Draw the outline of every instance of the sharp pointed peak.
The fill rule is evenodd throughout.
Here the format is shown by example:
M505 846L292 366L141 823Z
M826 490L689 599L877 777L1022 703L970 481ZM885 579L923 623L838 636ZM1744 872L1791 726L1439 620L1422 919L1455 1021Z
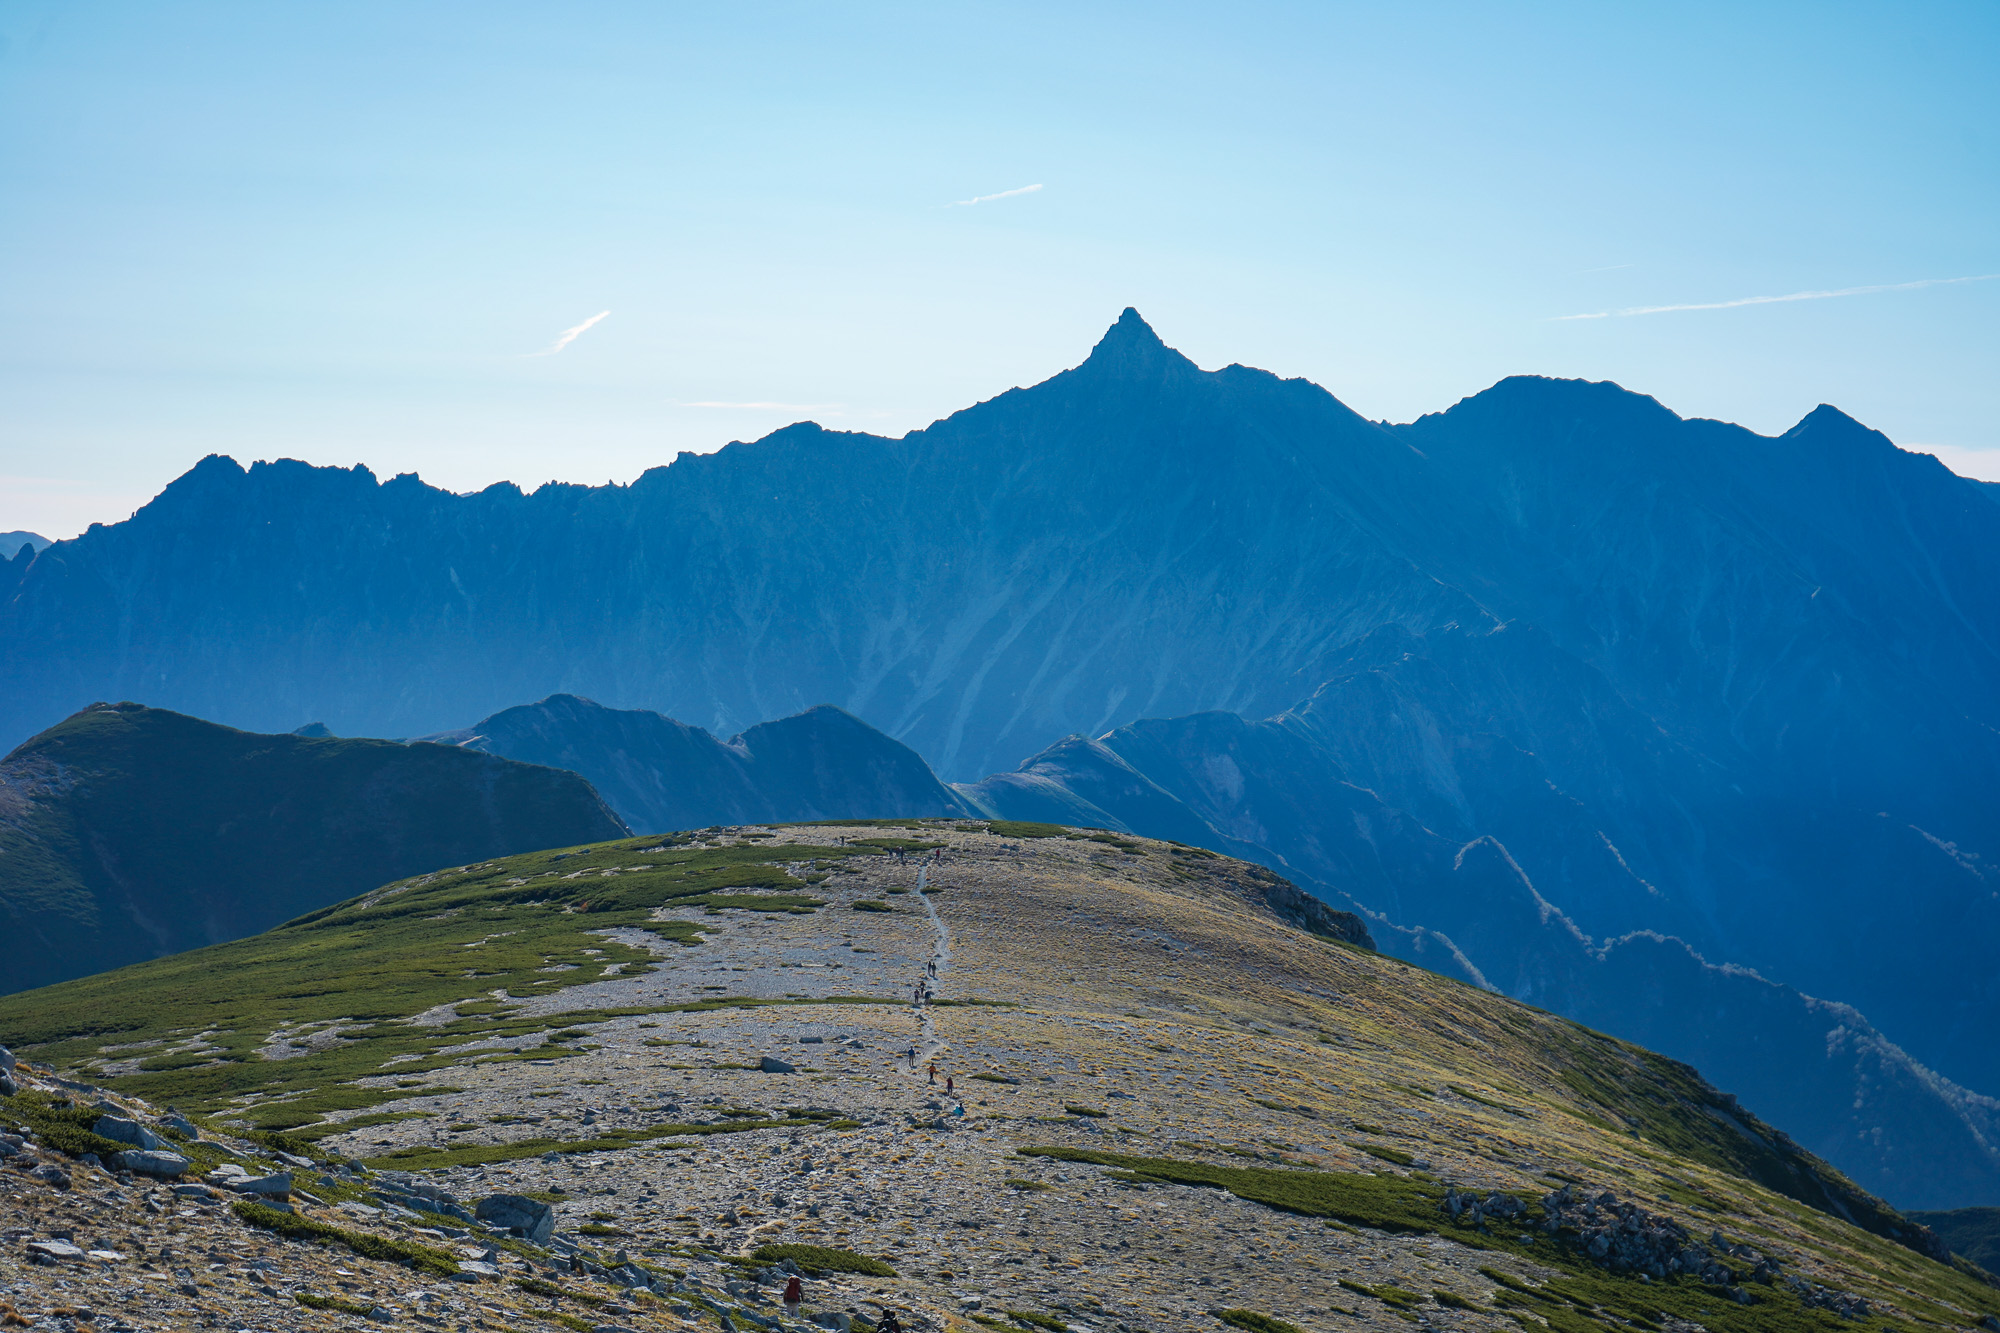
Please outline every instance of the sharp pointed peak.
M1780 438L1830 443L1856 441L1871 444L1890 444L1888 438L1833 406L1822 403L1806 415Z
M1790 433L1799 432L1817 427L1854 427L1865 429L1859 422L1841 410L1829 404L1822 403L1818 405L1795 425Z
M1179 352L1167 346L1135 308L1127 306L1094 347L1084 367L1127 375L1183 368L1195 369L1194 364Z

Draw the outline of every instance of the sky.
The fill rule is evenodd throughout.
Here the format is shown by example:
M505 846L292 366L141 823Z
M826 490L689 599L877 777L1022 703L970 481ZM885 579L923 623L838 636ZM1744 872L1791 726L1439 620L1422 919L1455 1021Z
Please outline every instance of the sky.
M208 452L410 472L443 487L612 481L801 419L895 435L1076 363L1127 304L1203 367L1239 362L1317 381L1369 418L1408 421L1519 372L1617 381L1678 411L1779 433L1824 401L1974 477L2000 471L2000 4L1181 4L465 3L303 5L0 0L0 526L62 538L128 514Z

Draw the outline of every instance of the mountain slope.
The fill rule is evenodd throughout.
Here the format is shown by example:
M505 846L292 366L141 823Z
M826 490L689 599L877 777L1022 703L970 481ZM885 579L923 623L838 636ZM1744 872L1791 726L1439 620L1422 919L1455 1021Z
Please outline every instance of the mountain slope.
M2000 1291L1940 1261L1941 1245L1682 1066L1515 1002L1292 927L1270 908L1270 874L1196 849L1056 828L911 821L872 827L747 827L502 858L402 881L265 935L0 1001L0 1031L37 1064L100 1081L134 1114L172 1098L222 1151L258 1156L239 1136L263 1127L325 1162L362 1158L367 1174L325 1170L298 1181L293 1218L332 1223L357 1246L410 1241L395 1219L473 1232L441 1265L474 1258L490 1232L434 1212L499 1195L551 1204L553 1229L505 1241L499 1273L526 1281L412 1296L408 1271L349 1260L348 1291L518 1326L616 1297L627 1327L683 1328L674 1311L777 1313L735 1281L799 1245L809 1309L919 1313L940 1328L973 1333L967 1310L1014 1327L1013 1311L1113 1328L1210 1329L1218 1308L1311 1323L1401 1330L1413 1319L1473 1327L1533 1309L1555 1327L1698 1326L1720 1333L1835 1333L1858 1299L1873 1319L1967 1327L2000 1312ZM329 1282L318 1246L275 1246L267 1256L281 1286ZM175 1227L217 1246L244 1229L229 1217L150 1220L133 1204L127 1227ZM230 1313L271 1296L217 1276L202 1298ZM60 1272L23 1267L16 1295L61 1298ZM829 1251L876 1259L868 1280L814 1265ZM76 1209L116 1207L122 1193L78 1189ZM629 1290L657 1284L667 1308ZM911 1002L927 976L936 1002Z
M505 710L466 729L423 738L582 774L632 830L644 833L730 824L893 815L922 816L971 813L955 794L939 782L920 756L841 709L823 705L791 717L761 723L724 743L703 730L648 711L608 709L576 696L555 695L538 703Z
M10 944L0 955L0 991L20 990L257 932L401 873L619 833L624 827L583 780L572 774L440 746L260 735L133 704L98 704L28 741L0 762L0 927Z
M1540 756L1467 728L1431 725L1411 698L1370 708L1330 684L1299 710L1257 723L1220 713L1141 721L1092 741L1069 737L1012 772L959 788L967 801L997 819L1062 819L1211 848L1272 866L1330 901L1363 913L1384 950L1631 1039L1697 1066L1871 1190L1908 1206L1949 1207L2000 1195L2000 1102L1965 1090L1925 1068L1852 1006L1822 1001L1739 966L1716 966L1682 940L1649 930L1593 938L1540 891L1539 871L1556 867L1558 888L1569 888L1590 869L1637 900L1658 891L1635 876L1584 806L1550 784ZM1449 758L1381 747L1424 771L1416 788L1378 752L1365 787L1337 754L1327 727L1353 717L1393 717L1417 731L1454 737ZM1496 789L1517 793L1518 807L1484 811L1483 821L1455 813L1454 800L1489 799ZM1380 798L1378 788L1418 799L1448 837ZM1445 779L1526 769L1509 785ZM1525 858L1481 828L1499 829L1535 855ZM1609 893L1593 904L1602 918L1617 916ZM1365 730L1379 742L1390 734L1378 726Z

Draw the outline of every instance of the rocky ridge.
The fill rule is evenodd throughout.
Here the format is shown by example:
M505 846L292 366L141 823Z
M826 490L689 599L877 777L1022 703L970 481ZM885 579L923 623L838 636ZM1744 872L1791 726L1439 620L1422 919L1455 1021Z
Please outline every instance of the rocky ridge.
M472 958L496 928L433 911L460 884L542 897L504 911L596 941L566 953L552 934L510 972L491 962L443 1009L427 991L393 1020L340 1018L314 1036L288 1008L283 950L339 940L341 913L190 957L199 974L235 973L261 949L263 1031L235 1032L224 995L200 1041L156 1001L173 959L0 1002L0 1031L34 1038L24 1075L0 1111L28 1128L0 1180L17 1222L0 1248L0 1288L24 1319L153 1330L204 1321L236 1329L410 1323L456 1328L808 1329L899 1322L941 1329L1205 1330L1271 1318L1303 1328L1515 1329L1514 1311L1729 1333L1851 1324L1785 1282L1716 1284L1701 1265L1655 1278L1588 1260L1594 1221L1686 1241L1722 1227L1802 1281L1896 1314L1945 1311L1966 1326L2000 1311L2000 1291L1915 1251L1918 1230L1761 1126L1682 1068L1525 1007L1284 922L1262 869L1158 841L976 820L723 829L471 865L384 887L364 937L386 941L393 910ZM804 893L763 884L665 898L629 925L621 912L670 855L688 876L790 866ZM137 1171L142 1130L189 1164L173 1181ZM360 957L346 1003L381 1013ZM796 1317L777 1298L800 1273L806 1302ZM89 1015L96 1032L63 1036L70 1014ZM152 994L152 1015L121 1007Z

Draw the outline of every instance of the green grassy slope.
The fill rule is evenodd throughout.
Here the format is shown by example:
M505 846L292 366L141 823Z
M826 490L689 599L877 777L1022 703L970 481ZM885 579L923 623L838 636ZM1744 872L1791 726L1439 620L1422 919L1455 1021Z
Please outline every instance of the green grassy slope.
M792 847L767 843L691 848L684 839L652 837L532 853L415 877L292 921L263 934L0 999L0 1042L84 1073L118 1090L195 1109L214 1109L242 1097L311 1094L331 1110L333 1091L396 1060L395 1073L418 1074L455 1061L441 1052L470 1043L540 1036L563 1021L513 1019L494 991L522 999L598 979L615 966L642 962L651 955L592 932L632 925L681 943L699 943L697 924L649 919L656 906L784 912L815 911L809 881L788 871L876 848ZM314 1054L267 1061L257 1051L277 1040L325 1037L336 1028L343 1039ZM451 1021L419 1027L400 1021L443 1005L457 1005ZM100 1052L115 1046L123 1076L104 1078Z
M11 944L0 956L0 992L22 989L246 935L411 872L473 859L614 837L625 829L586 782L572 774L449 747L247 733L167 711L124 704L94 705L25 743L0 762L0 932Z

